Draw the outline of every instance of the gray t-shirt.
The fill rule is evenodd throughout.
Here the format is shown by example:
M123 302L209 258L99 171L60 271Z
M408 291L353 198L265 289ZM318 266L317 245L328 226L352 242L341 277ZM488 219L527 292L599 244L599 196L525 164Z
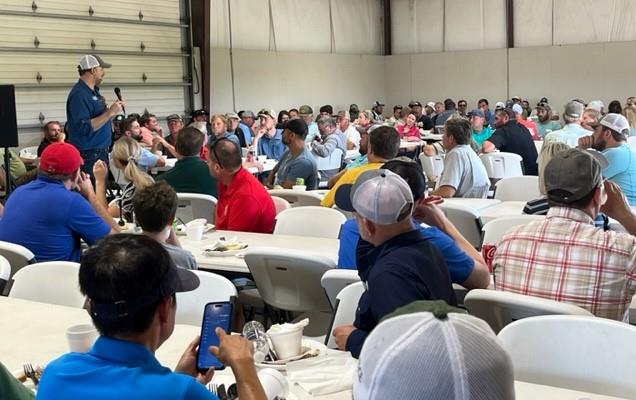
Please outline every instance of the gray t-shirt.
M290 181L295 184L297 178L302 178L308 190L313 190L317 189L317 171L316 160L310 151L306 147L300 154L295 157L292 156L289 150L286 150L281 157L277 166L278 166L275 182L275 184L280 184L283 182Z
M475 152L469 145L458 145L446 153L444 161L444 169L438 183L437 187L446 186L452 186L456 191L454 197L479 198L485 198L489 192L490 182L485 167Z
M192 253L180 247L170 244L166 243L162 243L163 246L167 251L170 255L177 266L182 268L194 270L198 269L198 267L194 257Z

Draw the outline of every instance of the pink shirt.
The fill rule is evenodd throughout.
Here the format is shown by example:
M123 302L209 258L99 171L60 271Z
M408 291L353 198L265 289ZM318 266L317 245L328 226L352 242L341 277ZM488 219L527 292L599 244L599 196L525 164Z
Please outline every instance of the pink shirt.
M419 139L420 135L419 128L415 125L414 125L409 128L405 125L397 125L396 129L400 136L401 137L418 137Z

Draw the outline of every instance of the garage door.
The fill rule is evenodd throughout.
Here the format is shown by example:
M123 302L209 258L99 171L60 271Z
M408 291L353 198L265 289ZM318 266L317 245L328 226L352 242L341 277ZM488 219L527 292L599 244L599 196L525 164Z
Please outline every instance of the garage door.
M39 129L45 121L54 120L65 122L65 105L68 92L78 79L77 66L82 54L96 53L114 66L107 71L101 90L109 104L116 99L113 89L118 86L127 102L126 112L143 113L146 109L161 118L173 113L183 114L190 111L191 90L188 22L185 0L112 0L107 2L95 0L0 0L0 84L14 84L16 88L17 115L21 147L37 144L42 136Z

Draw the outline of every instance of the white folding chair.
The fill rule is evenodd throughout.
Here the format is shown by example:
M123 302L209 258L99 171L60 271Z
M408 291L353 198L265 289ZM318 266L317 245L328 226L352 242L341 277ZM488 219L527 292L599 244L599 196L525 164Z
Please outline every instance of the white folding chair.
M523 170L521 165L522 157L515 153L501 152L495 152L491 153L484 153L479 156L486 169L489 178L494 179L501 179L506 177L519 176L523 176Z
M526 175L527 176L506 177L498 181L495 185L495 191L494 198L503 201L528 201L541 197L538 186L538 176L534 176Z
M6 285L9 281L11 274L11 266L8 260L4 257L0 256L0 293L2 293L3 292Z
M79 288L79 270L80 266L78 263L61 261L53 261L47 262L37 263L26 266L17 271L13 277L13 284L9 293L9 297L79 308L84 306L85 299Z
M317 237L326 238L338 238L341 225L346 221L346 217L339 211L329 208L314 206L288 208L276 216L276 222L273 234Z
M334 309L335 309L333 317L328 327L325 338L325 345L329 348L335 349L336 345L335 340L331 333L334 328L340 325L351 325L355 320L355 315L360 297L364 293L365 289L362 282L356 282L345 287L337 294Z
M244 258L264 303L275 308L288 311L310 313L310 324L314 327L328 321L324 316L332 311L329 301L320 284L321 279L326 271L335 268L335 262L329 258L318 254L293 250L283 250L278 248L256 247L247 251ZM325 326L320 326L319 332L324 332ZM312 315L317 318L312 319Z
M361 281L357 270L345 269L333 269L325 272L321 279L321 284L332 306L335 306L336 298L340 291L349 285Z
M565 388L619 398L635 398L636 388L636 345L636 327L609 319L566 315L550 315L523 319L512 323L505 328L497 335L512 359L515 379L538 384Z
M209 223L214 223L217 200L214 196L204 194L192 193L177 193L178 199L178 204L177 217L186 223L195 219L205 218Z
M469 242L476 248L480 248L482 243L482 222L479 213L472 208L461 204L442 203L440 206L448 218Z
M276 211L276 215L277 215L284 210L291 208L291 204L286 200L280 197L276 196L271 196L272 200L274 203Z
M434 179L440 176L443 171L444 167L444 156L440 155L428 156L423 153L419 155L421 165L426 176L430 179Z
M320 206L323 197L317 193L312 191L303 191L287 189L273 189L269 191L270 196L276 196L282 198L286 200L290 203L292 207L316 206Z
M588 311L575 305L537 297L502 291L483 289L473 289L467 293L464 299L464 303L470 314L474 315L486 321L491 327L496 334L505 326L519 319L542 315L560 314L573 315L594 316Z
M482 229L484 233L483 236L483 244L497 244L509 230L517 226L526 224L530 222L545 219L545 216L541 215L522 215L518 216L501 217L490 221L484 225Z
M193 291L180 293L176 293L177 303L177 309L175 322L178 324L184 324L197 326L201 325L204 307L207 303L229 301L231 297L237 297L237 292L236 287L226 278L218 274L197 270L191 271L198 276L200 281L199 287Z
M18 270L27 265L36 262L35 257L33 253L28 249L20 245L4 241L0 241L0 255L8 260L11 267L11 276L13 276Z

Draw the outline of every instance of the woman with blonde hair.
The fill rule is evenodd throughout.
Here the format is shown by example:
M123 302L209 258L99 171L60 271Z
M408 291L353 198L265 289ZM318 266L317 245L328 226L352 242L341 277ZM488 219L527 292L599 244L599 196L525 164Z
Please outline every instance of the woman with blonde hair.
M115 142L111 154L113 164L116 169L113 172L117 182L123 177L128 183L124 188L116 203L108 207L110 215L114 217L122 216L128 222L133 222L133 208L132 201L136 190L140 190L155 182L146 172L139 169L138 162L141 157L141 147L139 143L127 136L124 136ZM101 171L102 166L105 170L105 165L99 165L94 171L98 196L105 205L106 201L105 190L107 171Z
M213 114L210 121L212 129L212 136L209 141L212 143L221 138L226 138L234 142L240 147L240 142L238 137L233 133L227 132L228 122L225 116L221 114Z
M634 105L627 105L623 110L623 114L628 121L629 123L629 136L636 136L636 106Z

